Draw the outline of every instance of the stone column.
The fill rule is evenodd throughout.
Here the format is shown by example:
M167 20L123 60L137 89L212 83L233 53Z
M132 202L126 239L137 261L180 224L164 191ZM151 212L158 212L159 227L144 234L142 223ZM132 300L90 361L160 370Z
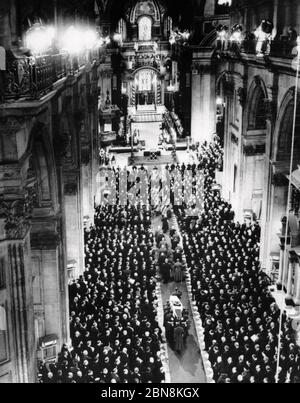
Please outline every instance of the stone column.
M16 22L14 0L9 0L11 1L1 2L0 7L0 46L7 48L5 49L10 49L12 45L12 41L14 38L16 27Z
M270 261L269 257L271 252L271 236L272 230L271 226L273 205L274 201L274 189L272 181L273 167L271 162L272 148L272 136L276 114L277 84L274 79L273 86L267 86L268 96L265 102L267 123L266 138L264 173L263 196L261 226L261 239L260 258L263 269L264 267L268 272L270 269Z
M287 277L286 290L286 305L290 306L293 305L293 286L294 276L295 264L295 260L292 256L289 261Z
M279 269L279 275L277 283L277 288L278 290L282 290L283 286L284 274L285 253L285 248L284 244L281 244L280 247L280 252Z
M205 65L200 62L202 54L201 52L193 55L199 59L199 61L194 61L192 72L192 99L191 122L191 135L193 142L198 142L202 143L206 141L210 142L216 132L216 110L215 87L215 77L211 70L210 60L205 53L203 56L206 60Z
M92 174L92 168L89 163L81 166L82 177L83 199L83 219L84 225L88 227L93 224L94 220L94 201L93 197Z
M300 306L300 266L299 259L296 263L295 272L295 277L294 296L294 303L296 306Z
M273 21L274 27L273 38L275 38L277 34L278 26L278 10L279 0L274 0L273 7L274 7L273 12Z
M67 248L67 263L69 269L73 268L73 273L76 278L82 274L84 270L84 245L82 203L80 195L81 193L81 186L79 176L75 175L71 177L66 178L64 187L65 201L64 205L65 211L66 242Z
M215 15L215 11L216 1L214 0L207 0L205 5L204 14L206 16L213 16Z
M37 232L31 234L32 264L34 283L34 303L35 317L38 323L39 333L39 338L55 334L58 338L58 352L64 343L69 343L70 338L68 322L69 318L68 299L68 290L67 271L65 266L61 236L58 232Z
M29 215L29 199L19 195L17 200L5 199L0 202L0 242L2 249L6 251L6 263L8 270L7 286L10 290L7 294L8 327L11 331L8 335L10 347L11 345L10 357L12 365L12 374L14 383L22 383L35 382L36 378L36 342L34 332L34 327L32 279L32 275L29 234L30 230Z
M224 94L225 98L226 106L225 125L224 134L224 163L223 161L224 169L224 173L223 174L224 178L222 192L222 196L228 201L230 197L230 182L232 177L231 173L232 157L232 149L233 145L231 133L230 128L231 120L230 122L231 117L231 113L233 100L233 89L232 85L226 85L226 90Z
M199 141L200 134L201 128L200 124L201 118L200 120L201 97L201 79L199 70L194 65L192 73L192 91L191 114L191 134L192 142L196 142Z

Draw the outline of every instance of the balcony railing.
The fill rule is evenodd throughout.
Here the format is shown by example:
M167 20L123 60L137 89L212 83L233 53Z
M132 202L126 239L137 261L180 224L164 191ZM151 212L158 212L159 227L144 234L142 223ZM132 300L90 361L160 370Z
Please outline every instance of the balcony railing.
M91 52L93 53L72 57L65 54L47 55L34 58L25 56L23 57L15 57L8 54L6 71L3 72L3 84L4 90L0 88L0 92L2 101L6 101L20 99L38 99L52 89L55 83L68 75L72 75L87 63L99 59L99 52Z
M127 62L127 66L129 70L134 70L145 67L151 67L157 69L159 69L161 65L161 64L160 60L146 59L142 59L136 58L135 60L129 61Z
M245 39L241 42L231 41L225 41L217 40L216 48L218 52L227 52L235 54L239 54L244 53L252 55L266 56L280 58L292 58L296 56L292 53L297 44L295 41L291 41L287 39L273 40L268 40L260 41L256 39Z

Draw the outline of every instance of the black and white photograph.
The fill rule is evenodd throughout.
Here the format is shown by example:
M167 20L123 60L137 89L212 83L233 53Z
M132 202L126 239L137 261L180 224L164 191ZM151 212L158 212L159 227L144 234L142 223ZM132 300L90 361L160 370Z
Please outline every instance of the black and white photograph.
M300 0L0 0L0 384L97 384L86 391L100 398L132 400L151 398L201 398L203 384L300 384Z

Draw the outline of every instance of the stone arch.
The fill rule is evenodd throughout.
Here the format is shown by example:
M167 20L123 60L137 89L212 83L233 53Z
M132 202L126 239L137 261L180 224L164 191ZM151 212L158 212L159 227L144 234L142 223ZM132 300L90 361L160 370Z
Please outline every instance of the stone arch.
M79 118L78 110L74 115L72 102L70 97L66 97L63 101L62 110L61 115L56 119L58 119L56 123L57 131L56 135L54 139L54 145L56 157L60 164L67 164L76 163L76 152L77 148L76 131L76 122Z
M51 208L56 211L58 205L58 189L56 172L56 168L53 145L50 141L50 135L44 123L36 122L31 131L27 155L29 155L27 174L27 181L26 186L30 188L35 188L36 193L34 207L45 208Z
M234 80L233 76L230 71L225 71L217 77L216 82L216 86L217 96L223 96L224 98L233 94L234 88Z
M276 121L274 140L275 141L274 148L274 156L276 161L282 163L286 163L286 167L288 170L291 158L292 136L294 119L295 101L295 87L291 87L287 92L281 104L279 111L277 122ZM300 161L300 92L298 98L297 110L296 119L296 127L294 147L294 163L293 165L295 169Z
M218 30L214 29L203 38L199 46L204 47L213 47L215 45L217 38L217 31Z
M231 97L234 91L234 80L232 75L228 72L224 72L216 79L216 97L217 95L216 102L216 132L220 140L222 145L224 145L225 138L226 132L227 110L227 103L229 97Z
M158 3L154 0L140 0L132 7L130 15L130 22L133 24L137 24L140 17L145 16L151 17L153 23L160 23L161 21L161 11Z
M126 22L125 18L121 17L118 22L117 28L117 32L121 35L122 41L125 41L127 38L127 20Z
M266 101L268 97L265 83L260 76L256 76L253 81L250 87L249 92L248 98L246 103L247 107L246 113L247 119L247 126L248 130L266 130L267 124L267 118Z

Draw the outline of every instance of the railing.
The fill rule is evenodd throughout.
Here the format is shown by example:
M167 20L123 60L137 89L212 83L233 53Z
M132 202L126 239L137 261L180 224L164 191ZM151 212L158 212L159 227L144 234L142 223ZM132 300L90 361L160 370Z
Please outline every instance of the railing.
M159 60L136 59L136 60L129 62L128 63L128 67L133 70L144 67L152 67L156 69L159 69L161 64Z
M61 54L41 56L36 58L24 56L25 57L15 57L9 53L7 57L7 68L3 75L3 81L4 91L0 89L2 101L24 98L27 99L37 99L51 89L55 83L63 78L73 74L77 71L89 61L91 62L95 60L99 57L99 53L95 52L90 54L86 54L70 58L67 54Z
M247 53L245 54L260 55L281 58L293 58L293 51L297 44L295 41L291 41L287 39L275 40L268 39L263 41L252 39L244 39L242 42L217 40L216 45L216 50L220 52L231 52L236 54Z

